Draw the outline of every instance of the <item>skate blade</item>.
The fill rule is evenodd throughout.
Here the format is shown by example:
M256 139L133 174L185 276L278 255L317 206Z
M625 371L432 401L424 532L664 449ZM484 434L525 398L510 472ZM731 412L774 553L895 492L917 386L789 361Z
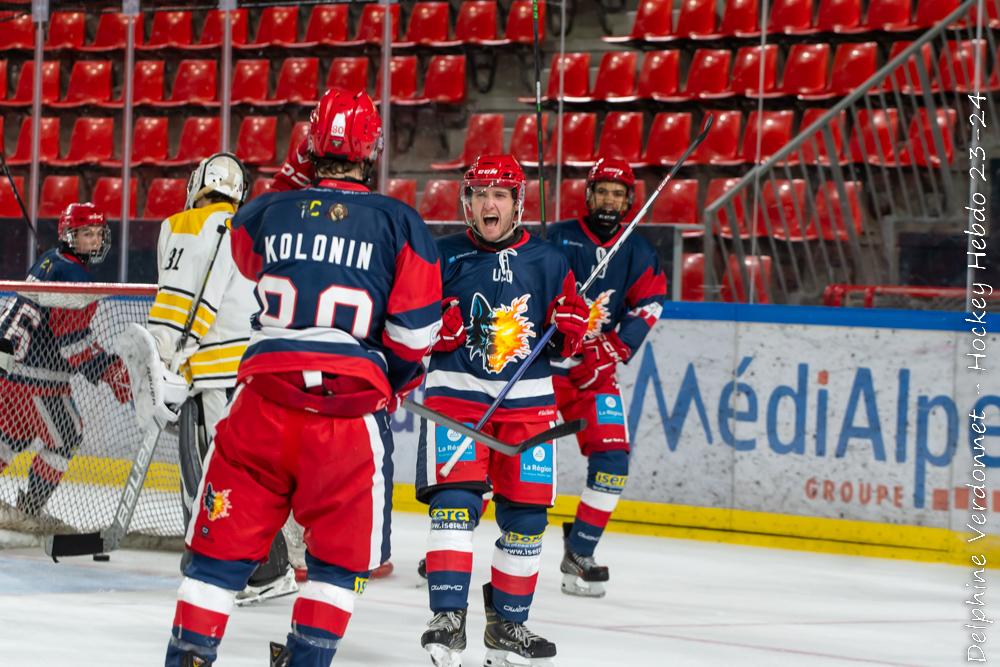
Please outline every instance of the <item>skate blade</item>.
M425 649L430 655L431 661L435 667L462 667L461 656L459 652L451 650L446 646L442 644L432 644L425 645Z
M494 649L487 649L484 662L484 667L555 667L554 658L549 657L545 658L529 658L512 652Z
M573 574L564 574L561 587L562 592L566 594L580 597L601 598L607 594L603 582L587 582Z
M286 596L298 592L299 588L295 581L294 573L288 574L285 575L273 583L263 587L249 587L236 595L235 605L241 607L253 606L266 600Z

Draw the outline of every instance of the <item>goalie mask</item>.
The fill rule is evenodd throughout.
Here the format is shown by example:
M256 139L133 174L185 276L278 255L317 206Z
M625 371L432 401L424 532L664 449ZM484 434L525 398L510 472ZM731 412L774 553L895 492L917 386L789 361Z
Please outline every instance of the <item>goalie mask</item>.
M237 207L245 203L248 195L249 174L246 168L236 156L230 153L217 153L203 160L190 176L187 187L186 209L192 209L198 200L210 193L217 193L227 198Z
M480 210L474 204L474 195L489 188L509 188L512 198L511 227L508 233L504 233L501 238L505 237L520 225L523 212L526 188L526 178L520 165L512 155L495 155L493 156L480 156L466 172L463 179L461 197L465 222L479 237L484 236L477 228L476 212ZM503 224L502 220L497 223Z
M625 214L633 206L635 189L635 176L627 161L617 158L601 157L590 170L586 182L586 202L590 218L600 225L611 228L616 227L622 220ZM616 188L602 188L600 184L619 184L625 187L626 195L623 199L615 198L611 192L598 192L598 190L611 190Z
M97 264L104 260L110 248L110 231L104 214L92 203L72 203L63 211L59 218L57 232L62 250L72 253L88 264Z

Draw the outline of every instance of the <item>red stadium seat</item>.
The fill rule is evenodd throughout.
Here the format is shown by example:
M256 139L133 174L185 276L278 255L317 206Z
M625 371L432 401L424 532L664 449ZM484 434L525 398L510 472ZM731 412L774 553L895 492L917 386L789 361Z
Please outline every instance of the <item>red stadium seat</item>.
M73 65L65 97L63 100L50 102L49 106L56 108L66 108L110 102L112 93L112 63L108 61L76 61Z
M295 123L289 136L287 147L283 161L288 161L295 152L307 135L310 124L307 120ZM281 166L271 166L263 165L258 170L263 173L271 173L279 170Z
M401 201L414 208L416 207L416 181L412 179L390 179L387 188L387 195Z
M640 155L642 151L643 135L643 112L609 112L602 123L598 146L598 155L615 155L635 166L640 165ZM588 166L570 160L569 166Z
M752 298L753 302L763 304L770 303L769 293L772 274L772 258L765 255L760 256L745 256L744 263L748 279L753 283ZM739 261L737 255L729 255L727 272L723 279L720 291L721 301L746 303L750 301L751 296L750 291L743 283L743 273L739 268Z
M776 90L778 51L778 44L769 44L763 47L764 59L764 68L763 91L760 90L761 46L748 46L740 47L737 53L734 65L730 90L736 95L756 98L760 96L769 97L780 95Z
M123 195L122 179L118 177L100 177L96 181L90 198L97 208L104 213L107 218L116 220L121 219L121 214ZM137 178L130 178L129 219L137 218Z
M540 212L541 206L540 184L538 180L529 178L527 182L524 205L521 219L523 223L532 224L539 223L541 218Z
M700 182L696 179L685 179L668 182L661 194L654 203L650 219L651 223L695 225L700 223L697 202Z
M430 61L424 79L424 88L423 97L426 101L437 104L463 104L466 98L466 55L434 55Z
M688 72L683 95L687 99L699 98L704 99L712 99L728 97L732 95L730 88L730 69L732 57L732 52L727 49L697 49L694 54Z
M846 111L841 111L835 121L830 124L830 136L834 144L835 152L832 161L823 131L816 132L813 136L813 140L807 140L802 144L801 161L797 151L792 157L793 161L797 160L809 164L815 164L828 165L832 163L842 164L846 162L844 154L843 137L846 131ZM800 132L804 130L826 113L827 109L814 108L805 110L801 121Z
M675 164L691 141L692 118L690 112L660 112L654 117L651 127L645 150L641 158L642 165L649 166L666 166Z
M719 31L723 37L751 37L760 35L759 22L760 9L759 0L726 0Z
M680 84L679 63L680 51L676 50L646 52L639 76L637 94L640 99L656 99L676 97L679 93Z
M142 49L183 48L189 47L193 41L192 13L188 11L155 11L153 15L151 32L146 43L138 47Z
M295 102L307 105L313 105L318 99L318 58L286 58L283 63L279 74L273 103L280 104Z
M171 166L177 166L193 164L218 151L221 145L221 123L219 117L187 117L182 127L177 154L163 164Z
M253 184L249 199L251 200L264 193L270 190L270 188L273 182L272 179L265 177L260 177L255 180Z
M415 2L410 12L408 25L401 42L395 45L397 47L426 46L449 43L449 2Z
M165 117L140 117L135 120L133 131L133 138L131 152L131 161L133 165L152 164L163 164L167 159L169 140L169 119ZM121 160L112 160L101 163L105 166L112 167L121 167Z
M495 42L497 38L497 3L492 0L467 0L460 5L455 27L455 40L465 44L480 44L486 42Z
M143 214L143 219L162 220L183 210L186 199L186 179L174 178L154 178L150 183L146 196L145 207Z
M595 113L587 113L576 112L563 114L562 123L563 138L562 147L562 164L590 165L596 160L594 148L597 124L597 117ZM552 136L545 150L545 160L547 164L554 164L556 160L557 144L556 137Z
M564 179L560 184L560 204L555 219L575 219L587 214L585 198L586 184L585 179Z
M504 140L504 119L502 114L474 114L470 118L461 155L456 160L440 163L432 163L431 168L437 170L461 169L467 167L481 154L499 154L503 152Z
M361 44L366 43L381 44L383 39L384 25L384 8L378 4L366 4L363 8L355 38L351 44ZM398 41L400 32L400 19L399 4L391 4L392 26L392 38L394 42Z
M245 104L268 103L268 86L270 67L270 61L266 59L254 59L252 60L237 60L234 64L233 84L231 90L231 104Z
M948 41L947 49L942 50L938 63L939 78L932 88L953 92L968 93L976 90L975 71L977 58L980 63L980 89L986 86L989 61L985 40L965 40L958 42Z
M795 117L795 112L791 110L765 111L760 116L755 109L749 115L743 140L742 149L743 162L754 163L758 144L758 136L760 136L760 147L761 153L759 163L764 162L791 141L793 135L792 131Z
M746 212L743 196L737 194L729 203L718 210L715 232L726 238L733 238L733 226L730 220L731 213L735 215L736 227L741 238L747 239L751 236L747 226L749 217ZM742 179L734 178L717 178L709 181L704 208L705 208L717 201L727 192L735 187Z
M899 138L898 109L892 108L883 110L879 109L871 111L863 109L857 112L850 142L850 157L855 162L868 162L872 164L892 165L897 163L896 148Z
M8 80L7 74L8 68L8 60L0 60L0 103L6 100L7 96Z
M819 0L816 24L817 30L821 32L831 32L843 34L849 34L863 31L862 22L862 5L861 0Z
M549 72L546 93L542 100L555 100L559 98L561 71L563 95L566 101L588 101L590 97L590 53L565 53L561 57L557 55L553 57ZM523 102L534 101L534 96L519 98Z
M920 166L930 166L939 167L942 161L935 140L927 109L921 108L912 119L908 131L908 145L903 148L900 154L900 161L902 165L916 164ZM954 139L957 117L955 109L937 109L935 115L935 122L939 130L946 163L952 164L954 160Z
M368 89L369 71L369 58L363 57L345 57L335 58L331 64L326 83L326 88L339 87L352 91Z
M533 0L513 0L508 11L505 34L505 41L509 43L532 44L534 36L533 27ZM538 41L543 41L545 37L545 27L546 5L544 0L538 0L537 4L538 10Z
M713 127L702 144L691 154L690 164L738 165L742 163L742 159L737 155L740 145L740 139L742 120L742 114L738 111L713 111L715 118Z
M844 205L835 181L826 181L819 189L816 195L815 206L823 239L829 241L838 240L845 241L850 238L849 225L852 220L855 237L860 235L864 226L862 206L860 197L863 190L863 184L857 181L849 181L842 183L847 197L846 207L850 213L850 218L844 216Z
M704 265L705 259L703 253L684 253L682 259L681 301L704 302Z
M802 35L815 33L816 29L812 25L813 6L811 0L773 0L770 6L770 18L767 31L771 33L779 32Z
M825 91L800 95L800 99L807 100L830 99L844 96L855 90L862 83L874 74L878 67L878 45L875 41L855 44L846 43L838 46L834 56L830 85Z
M75 166L85 164L95 164L112 159L114 152L114 118L98 118L82 117L76 119L71 133L69 149L64 159L50 159L49 163L55 166Z
M0 100L0 106L28 106L32 105L35 67L33 61L23 61L19 74L14 96L6 100ZM48 104L57 100L59 96L60 86L60 61L43 61L42 72L42 103Z
M80 201L79 176L61 176L51 175L45 177L42 183L38 213L38 218L58 218L68 205Z
M224 13L220 10L210 10L206 14L201 33L197 44L186 48L209 49L217 48L222 44L224 36ZM231 39L234 46L246 44L248 36L248 9L238 9L231 12Z
M919 28L929 28L935 25L957 9L961 3L960 0L917 0L914 24ZM989 5L991 0L986 0L984 4Z
M298 35L298 8L295 4L290 6L273 6L265 7L258 17L258 24L256 36L252 42L241 45L240 48L247 49L259 49L264 47L296 45Z
M604 41L615 43L646 40L650 37L669 37L672 33L672 0L640 0L631 31L628 36L603 36Z
M918 54L911 55L902 65L897 67L891 77L887 77L883 85L883 90L892 90L894 84L902 92L920 94L923 90L919 75L919 65L922 64L929 88L934 81L933 58L931 44L924 44ZM913 43L911 41L898 41L893 43L889 55L889 60L893 59Z
M85 45L79 50L92 52L101 51L120 50L126 48L128 18L123 13L101 13L99 19L93 44ZM134 41L136 46L142 45L143 39L143 20L135 20L133 27Z
M427 222L452 221L459 221L464 219L459 200L461 181L455 180L428 180L418 206L418 211L421 217Z
M761 190L760 215L758 222L760 234L782 240L797 241L816 238L815 230L811 230L812 236L803 233L800 222L810 220L810 212L807 206L808 187L805 179L783 180L769 180L764 181Z
M826 90L827 86L830 52L829 44L822 43L818 44L795 44L790 48L785 62L781 90L786 95L802 96L819 93Z
M868 30L877 31L908 31L914 28L911 18L911 0L869 0L865 26Z
M341 4L319 5L313 7L308 20L304 40L294 45L297 48L312 48L318 45L338 45L348 42L348 22L349 4L343 3Z
M277 116L249 116L244 118L240 125L236 147L236 155L245 163L249 165L270 165L276 162Z
M20 218L23 214L8 180L4 178L0 180L0 218ZM24 197L24 177L20 176L13 176L14 185L22 198Z
M509 153L523 165L531 164L537 167L538 157L538 138L536 113L522 114L517 117L512 134ZM543 114L542 119L543 137L547 133L549 117Z
M637 51L619 51L617 52L606 52L602 57L591 96L594 100L615 103L632 102L636 100L636 85Z
M422 103L424 100L417 100L417 56L392 56L390 63L390 95L393 103ZM373 99L377 101L381 100L381 69L379 69L376 79L376 84Z
M30 12L0 11L0 25L4 26L0 34L0 51L19 49L33 49L35 40L35 29Z
M716 0L685 0L680 3L679 16L670 36L655 36L647 37L647 41L654 42L670 41L676 39L717 39L721 36L716 30Z
M49 118L42 117L41 122L39 153L39 159L43 164L58 159L60 152L59 142L60 126L60 121L59 117ZM7 159L7 163L12 166L31 164L32 130L32 119L29 115L23 119L18 137L17 145L14 154Z
M48 32L45 44L45 50L68 49L80 49L83 45L85 40L86 16L84 12L72 12L58 11L52 13L49 19Z
M152 60L150 61L139 61L135 64L133 83L133 101L135 105L146 104L157 106L161 105L164 99L165 73L165 63L161 60ZM120 97L116 105L120 107L122 103Z
M182 60L179 64L174 79L172 94L169 99L157 106L173 106L202 105L211 106L217 104L217 60Z

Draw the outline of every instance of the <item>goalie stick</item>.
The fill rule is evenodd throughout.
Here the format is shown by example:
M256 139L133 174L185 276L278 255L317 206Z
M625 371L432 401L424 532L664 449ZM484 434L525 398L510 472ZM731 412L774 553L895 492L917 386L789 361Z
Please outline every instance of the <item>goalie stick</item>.
M596 280L633 232L638 223L651 207L663 189L707 136L714 121L713 115L707 115L700 133L694 139L626 227L619 238L597 265L578 291L582 296ZM531 353L517 369L513 376L502 389L476 425L475 431L480 432L515 384L523 375L534 360L545 347L557 330L554 324L548 327ZM458 461L472 443L467 436L438 473L443 477L447 477Z
M45 537L44 550L57 563L59 557L102 554L117 549L126 535L154 454L158 440L165 425L155 418L148 427L138 450L113 518L111 526L98 532L78 534L50 535ZM217 229L219 236L209 267L176 346L176 353L182 351L189 337L219 250L225 236L226 225L219 225ZM179 366L179 355L175 353L170 369L175 374ZM148 363L144 372L151 373Z

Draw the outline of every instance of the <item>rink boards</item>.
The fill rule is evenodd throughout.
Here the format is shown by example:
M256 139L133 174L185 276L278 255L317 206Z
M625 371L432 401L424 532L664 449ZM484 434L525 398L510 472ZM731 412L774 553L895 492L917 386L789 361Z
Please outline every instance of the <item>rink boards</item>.
M620 371L627 420L634 444L629 483L613 527L620 530L836 552L967 563L970 554L986 554L990 565L999 564L1000 478L993 470L1000 465L1000 371L996 318L985 317L985 373L965 369L975 363L971 324L959 313L721 304L672 303L636 357ZM412 482L416 444L413 418L400 414L396 418L397 507L420 510L405 482ZM554 514L571 515L587 471L573 441L560 443L558 466L560 498ZM976 534L966 524L986 534L969 543ZM970 419L972 409L984 419Z

